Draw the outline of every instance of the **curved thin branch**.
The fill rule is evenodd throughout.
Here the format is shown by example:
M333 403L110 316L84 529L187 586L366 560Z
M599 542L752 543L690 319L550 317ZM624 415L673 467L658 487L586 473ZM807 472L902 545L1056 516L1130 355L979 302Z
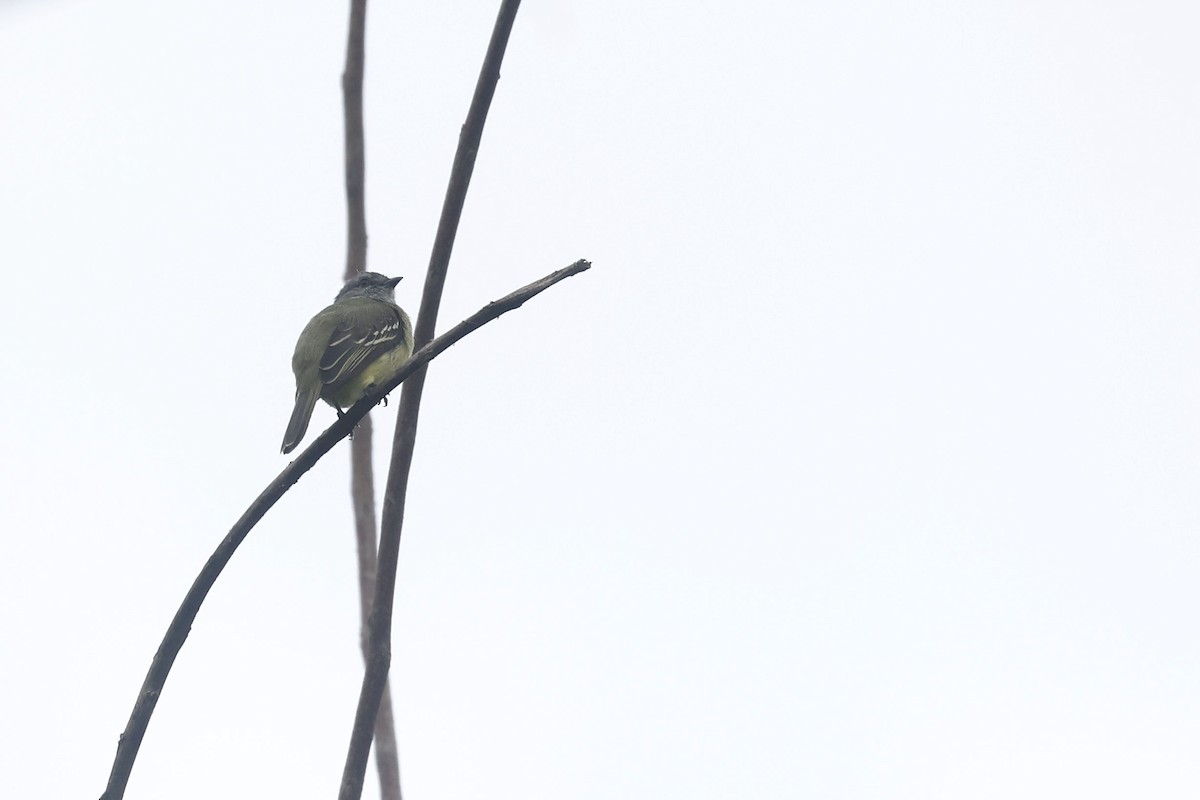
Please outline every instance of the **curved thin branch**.
M339 441L349 435L357 424L372 408L406 379L465 336L525 302L561 280L591 268L589 262L580 260L489 304L418 351L393 379L369 393L319 436L284 469L249 506L214 551L196 578L171 622L153 659L119 743L107 787L100 800L118 800L122 798L149 721L175 659L207 594L237 548L253 527L290 487Z
M407 487L414 449L418 418L426 371L420 368L405 385L402 393L383 504L375 595L368 627L369 637L368 656L342 778L339 800L360 800L374 725L388 681L391 659L391 633L396 574ZM499 78L501 66L520 0L502 0L468 113L460 134L427 273L413 340L418 347L433 338L448 266L485 123Z

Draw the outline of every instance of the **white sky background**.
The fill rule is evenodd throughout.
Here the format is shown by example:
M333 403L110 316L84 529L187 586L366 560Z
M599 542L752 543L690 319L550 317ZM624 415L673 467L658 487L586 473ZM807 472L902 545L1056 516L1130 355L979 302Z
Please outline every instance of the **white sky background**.
M401 556L393 670L406 798L929 798L1194 797L1200 794L1200 380L1200 108L1194 3L864 3L526 3L518 16L460 230L440 320L443 329L514 288L584 256L596 265L458 344L434 364L427 387ZM287 462L277 451L292 399L291 350L301 326L337 292L345 252L340 92L347 4L10 0L0 4L0 338L5 342L0 440L0 775L9 797L98 797L145 669L194 574L242 510ZM134 771L127 798L335 797L361 674L345 445L304 478L252 533L210 595L170 677ZM399 298L414 314L450 163L498 3L370 3L366 100L370 267L406 277ZM390 441L396 403L375 412L379 444ZM334 420L322 406L310 434Z

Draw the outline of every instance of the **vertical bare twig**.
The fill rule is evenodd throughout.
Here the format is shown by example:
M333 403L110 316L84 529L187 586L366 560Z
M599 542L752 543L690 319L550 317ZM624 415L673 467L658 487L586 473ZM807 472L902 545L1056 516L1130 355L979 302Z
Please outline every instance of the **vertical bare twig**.
M366 0L351 0L346 62L342 76L346 194L347 198L347 254L344 278L348 279L366 270L367 233L365 214L365 138L363 104L363 86L365 70L365 36ZM373 430L370 415L363 419L350 444L351 490L358 560L361 615L360 643L365 660L367 656L367 629L377 570L377 542L373 466ZM382 800L401 800L397 742L389 688L385 686L374 734L376 760Z
M342 77L344 134L345 178L347 201L348 244L345 278L348 279L364 271L366 266L367 235L365 217L365 143L363 113L363 89L365 58L365 34L366 0L351 0L351 9L345 67Z
M364 676L339 794L340 800L360 800L373 728L386 688L391 659L391 635L394 591L408 478L411 466L426 369L421 368L404 383L383 505L378 571L372 612L368 623L369 645ZM520 0L503 0L457 148L426 277L414 338L417 347L432 340L449 262L486 118L500 75L499 71Z

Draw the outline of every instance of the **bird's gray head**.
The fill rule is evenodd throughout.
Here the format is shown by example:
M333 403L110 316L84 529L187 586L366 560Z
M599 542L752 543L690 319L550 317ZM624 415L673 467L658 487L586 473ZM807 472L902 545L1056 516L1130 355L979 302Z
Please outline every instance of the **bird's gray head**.
M347 281L334 300L357 297L367 297L394 302L394 287L401 281L401 277L390 278L381 274L373 272L364 272Z

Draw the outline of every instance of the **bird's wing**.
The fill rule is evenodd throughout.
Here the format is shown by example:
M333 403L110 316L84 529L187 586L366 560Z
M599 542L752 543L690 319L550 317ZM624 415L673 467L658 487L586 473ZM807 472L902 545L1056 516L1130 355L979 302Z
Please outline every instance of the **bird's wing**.
M322 384L334 391L344 385L377 357L403 343L405 334L399 309L387 303L365 299L344 310L352 312L343 315L343 321L336 325L320 361L319 372Z

